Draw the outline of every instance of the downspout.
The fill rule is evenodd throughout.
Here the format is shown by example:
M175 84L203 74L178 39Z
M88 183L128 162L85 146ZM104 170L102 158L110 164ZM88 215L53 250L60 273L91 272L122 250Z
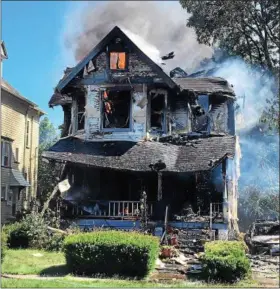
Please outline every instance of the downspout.
M30 105L29 105L26 111L25 116L25 120L24 137L24 143L23 160L23 168L25 173L26 171L25 165L26 163L25 159L26 157L26 133L27 123L27 119L28 113L30 109ZM24 197L22 194L22 208L26 210L27 208L27 203L25 205L25 201L27 202L26 195L26 187L25 189L25 193Z
M30 132L30 145L29 162L29 181L31 184L30 188L31 192L30 193L32 192L32 186L33 182L31 180L32 163L32 156L33 140L33 125L34 117L33 115L31 119ZM32 195L31 198L33 197Z

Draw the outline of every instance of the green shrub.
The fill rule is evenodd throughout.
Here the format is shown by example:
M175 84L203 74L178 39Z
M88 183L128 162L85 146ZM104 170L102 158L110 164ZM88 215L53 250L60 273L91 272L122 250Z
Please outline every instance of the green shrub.
M27 248L28 246L28 237L25 231L24 231L22 223L19 222L15 222L15 223L8 224L3 227L3 231L7 234L7 244L9 248Z
M213 241L205 244L205 255L201 258L203 266L203 276L208 280L222 282L234 282L244 278L249 275L250 271L250 263L245 253L245 248L243 242L235 241Z
M8 235L8 246L11 248L35 248L40 249L44 248L45 244L48 239L48 232L47 225L44 219L37 213L27 215L23 218L21 222L18 222L5 226L5 231Z
M2 229L1 234L1 262L3 262L5 256L7 245L7 236L6 234Z
M99 274L109 276L117 275L142 278L150 273L154 268L156 259L159 253L159 240L155 237L133 232L111 231L94 231L96 232L83 233L67 236L64 243L66 260L68 267L73 273L81 275L90 275Z
M48 240L45 245L45 249L49 251L61 251L63 250L65 235L58 233L53 233L55 234L50 234Z

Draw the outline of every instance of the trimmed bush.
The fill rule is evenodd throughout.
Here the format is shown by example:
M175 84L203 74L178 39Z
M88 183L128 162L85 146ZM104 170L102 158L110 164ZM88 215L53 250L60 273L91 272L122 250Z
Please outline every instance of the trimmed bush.
M245 253L245 247L243 242L235 241L214 241L205 244L205 254L201 259L203 267L203 275L206 279L210 281L227 282L235 282L239 280L243 279L249 275L250 271L250 263Z
M159 242L158 238L134 232L110 231L94 231L96 232L83 233L67 236L64 243L66 261L69 268L73 273L81 275L103 275L110 276L117 275L129 277L143 278L147 275L154 269L155 263L159 253Z
M7 245L7 236L6 234L2 229L1 234L1 262L3 262L5 256Z
M64 243L65 235L58 233L53 233L52 235L51 233L45 245L45 249L49 251L62 251Z

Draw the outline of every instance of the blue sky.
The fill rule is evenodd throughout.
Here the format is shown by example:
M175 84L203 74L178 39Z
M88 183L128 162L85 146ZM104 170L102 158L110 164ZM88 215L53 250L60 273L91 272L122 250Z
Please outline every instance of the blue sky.
M57 107L53 109L48 108L48 102L53 92L53 89L62 75L66 65L73 65L73 59L69 53L65 55L63 36L69 16L77 8L84 4L80 2L62 1L2 1L2 39L5 43L9 58L3 62L3 77L16 89L24 96L39 105L40 108L45 111L52 122L57 126L63 122L63 117L61 108Z

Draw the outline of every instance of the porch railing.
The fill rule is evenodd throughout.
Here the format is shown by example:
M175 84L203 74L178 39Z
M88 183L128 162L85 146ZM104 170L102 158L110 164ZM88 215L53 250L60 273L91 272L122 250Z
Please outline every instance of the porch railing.
M136 217L140 217L141 211L140 205L140 201L95 201L79 202L69 201L64 205L64 209L68 212L70 211L73 216L83 215L87 215L99 217L108 217L117 218L115 217L123 218ZM148 215L151 216L153 215L153 203L147 202Z

